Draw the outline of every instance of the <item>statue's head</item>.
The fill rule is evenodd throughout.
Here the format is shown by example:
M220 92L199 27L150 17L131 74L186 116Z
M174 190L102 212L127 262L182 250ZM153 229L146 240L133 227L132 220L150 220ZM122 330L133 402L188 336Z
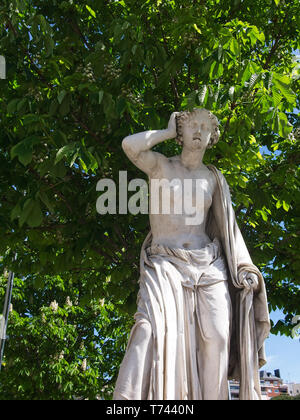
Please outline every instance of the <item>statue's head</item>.
M196 108L192 111L182 111L176 115L176 123L177 135L176 140L180 145L184 145L192 149L205 148L211 148L218 142L220 134L218 120L209 110Z

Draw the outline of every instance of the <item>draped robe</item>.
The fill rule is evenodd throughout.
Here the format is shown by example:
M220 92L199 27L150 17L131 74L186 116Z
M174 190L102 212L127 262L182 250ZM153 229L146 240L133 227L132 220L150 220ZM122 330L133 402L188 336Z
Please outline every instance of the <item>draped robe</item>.
M120 369L115 391L114 398L161 400L205 399L205 389L210 373L201 366L202 348L197 341L206 339L204 328L209 328L210 321L207 314L212 318L212 322L220 323L219 308L224 315L223 323L225 334L229 331L228 344L222 347L216 361L216 366L211 366L211 375L220 377L219 381L212 382L218 389L215 399L225 399L224 371L227 378L234 378L240 380L240 400L255 400L261 398L259 375L258 371L265 363L264 341L269 333L270 325L265 286L262 275L252 261L238 226L232 206L229 188L224 176L213 165L208 166L216 178L220 200L218 204L222 210L222 222L217 224L210 210L205 233L213 240L204 250L196 250L173 249L163 246L151 244L152 235L150 230L141 249L138 307L135 317L136 322L132 330L125 356ZM258 275L259 287L255 292L250 288L245 288L243 282L245 274L250 272ZM142 326L150 326L151 336L145 341L145 334L139 334ZM207 334L214 333L212 325ZM208 309L207 313L202 313L205 305ZM210 301L214 302L214 306L208 307ZM224 258L220 255L223 248ZM228 289L230 297L226 297Z

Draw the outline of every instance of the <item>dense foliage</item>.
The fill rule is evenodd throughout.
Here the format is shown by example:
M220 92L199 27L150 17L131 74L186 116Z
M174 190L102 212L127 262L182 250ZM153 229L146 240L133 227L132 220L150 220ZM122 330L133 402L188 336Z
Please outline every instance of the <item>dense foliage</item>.
M116 318L112 303L106 303L104 299L95 299L86 307L80 303L80 292L86 286L80 284L76 286L58 276L45 278L43 290L39 286L37 278L15 279L14 285L13 302L9 320L10 324L8 332L9 336L0 384L0 399L30 399L35 400L85 398L93 399L102 397L110 398L113 387L113 379L117 371L121 356L120 351L125 348L127 342L126 321L120 317ZM5 278L0 278L0 299L5 283Z
M118 182L120 170L128 170L128 179L145 176L124 157L120 144L125 135L147 129L165 128L171 112L200 106L212 110L221 121L221 139L205 158L223 171L230 185L238 220L253 259L265 275L270 309L282 308L287 316L273 327L273 332L290 334L292 317L299 312L300 245L299 240L299 180L298 113L299 69L295 57L299 44L300 17L298 0L174 0L170 1L154 0L94 0L80 1L2 0L0 7L0 52L7 60L7 80L0 80L0 253L3 257L0 268L12 269L18 275L14 292L5 363L0 385L0 398L68 398L72 396L93 398L103 390L106 399L113 384L132 321L137 291L139 250L149 228L148 215L101 215L96 214L97 180L108 177ZM180 151L175 142L169 141L156 148L169 156ZM0 299L4 296L5 278L1 278Z
M279 395L281 396L273 397L272 396L271 400L300 400L300 395L295 396L285 395Z

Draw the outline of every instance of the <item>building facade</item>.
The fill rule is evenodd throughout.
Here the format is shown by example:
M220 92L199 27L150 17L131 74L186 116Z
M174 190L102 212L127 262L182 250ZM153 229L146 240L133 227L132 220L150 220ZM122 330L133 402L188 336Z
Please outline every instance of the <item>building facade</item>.
M296 392L300 393L300 385L296 386L294 391L294 388L289 388L289 385L297 385L295 384L284 384L280 376L280 370L276 369L273 374L270 372L264 371L260 371L260 380L261 388L262 400L269 400L274 397L281 395L295 395L291 392ZM229 383L230 392L230 396L231 400L239 400L239 382L234 380L230 380Z
M299 396L300 394L300 384L298 383L299 384L294 383L290 383L286 386L288 386L288 394L291 396Z
M262 395L264 395L268 400L274 397L281 395L288 395L288 385L284 384L282 379L281 378L279 369L276 369L273 374L270 372L264 371L260 371L260 379Z

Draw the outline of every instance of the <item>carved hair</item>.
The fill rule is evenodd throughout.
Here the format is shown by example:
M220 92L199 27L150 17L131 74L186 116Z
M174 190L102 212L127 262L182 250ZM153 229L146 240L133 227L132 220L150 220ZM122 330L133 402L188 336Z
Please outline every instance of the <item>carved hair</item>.
M186 111L182 111L176 115L176 131L177 133L176 140L178 144L183 145L183 124L187 123L193 119L197 119L201 117L205 113L208 119L210 120L212 129L211 136L209 143L207 147L211 148L218 142L220 134L219 127L219 123L215 115L214 115L209 111L203 108L202 109L196 108L192 112Z

